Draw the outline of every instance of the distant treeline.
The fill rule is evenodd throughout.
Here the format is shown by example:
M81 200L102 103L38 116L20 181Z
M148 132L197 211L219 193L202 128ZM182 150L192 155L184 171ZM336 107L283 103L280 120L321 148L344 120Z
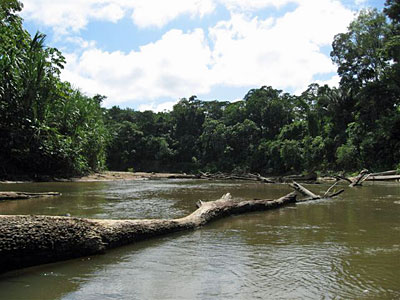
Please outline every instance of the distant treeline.
M24 174L71 175L100 170L171 171L195 172L199 170L212 171L258 172L264 174L277 174L321 170L338 170L351 171L366 168L373 170L400 168L400 0L387 0L384 11L364 10L350 25L347 32L335 36L331 56L341 78L339 89L312 84L298 97L267 86L250 90L241 102L201 101L195 96L180 100L170 112L155 113L150 111L142 112L114 107L110 109L101 108L102 96L88 97L59 79L59 75L65 61L58 49L44 47L44 36L39 33L32 37L23 29L21 19L16 14L22 7L16 0L1 1L0 57L0 176L6 177L12 174Z

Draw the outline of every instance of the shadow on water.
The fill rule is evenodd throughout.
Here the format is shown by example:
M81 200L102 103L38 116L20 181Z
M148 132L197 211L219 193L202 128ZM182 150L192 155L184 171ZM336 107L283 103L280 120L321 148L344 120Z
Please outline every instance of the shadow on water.
M148 249L160 247L164 242L164 238L157 238L146 241L142 241L134 245L130 245L107 251L107 254L80 258L61 262L32 267L13 271L0 275L0 299L19 299L23 300L30 299L77 299L74 294L94 280L101 278L111 270L119 270L118 276L126 276L124 265L134 263L135 257ZM97 299L108 299L103 294L102 286L97 286L96 291L91 293L98 295ZM178 233L176 234L171 234L167 239L178 237L184 233ZM123 295L119 295L116 289L114 299L121 299ZM105 283L107 287L113 281L109 279Z
M0 277L0 299L208 299L319 299L323 298L354 299L400 299L400 203L400 189L398 184L368 184L364 187L349 189L338 199L314 201L286 207L278 210L235 216L215 221L196 231L178 233L108 251L106 254L11 272ZM240 182L202 182L177 180L135 183L109 183L60 186L64 191L64 209L68 209L81 216L117 218L131 216L139 218L156 217L177 217L185 215L194 210L193 204L199 199L207 201L216 199L226 192L231 192L234 197L243 199L262 198L277 198L290 190L287 186L251 184ZM17 208L7 208L10 214L33 209L40 212L40 202L45 212L47 205L57 206L60 199L40 199L32 205L26 202ZM318 194L330 185L317 185L309 187ZM31 187L40 190L46 187ZM5 208L0 202L0 210Z

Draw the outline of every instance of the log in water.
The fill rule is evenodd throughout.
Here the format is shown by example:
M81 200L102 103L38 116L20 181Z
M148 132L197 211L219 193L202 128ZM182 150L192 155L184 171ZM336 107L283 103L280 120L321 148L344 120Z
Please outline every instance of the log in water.
M13 269L100 253L107 249L119 246L159 235L178 231L198 228L212 220L234 214L278 208L296 201L296 194L292 193L275 200L266 199L262 200L233 201L229 193L218 200L209 202L198 202L198 209L186 217L175 219L116 220L102 220L66 217L42 216L0 216L0 273Z

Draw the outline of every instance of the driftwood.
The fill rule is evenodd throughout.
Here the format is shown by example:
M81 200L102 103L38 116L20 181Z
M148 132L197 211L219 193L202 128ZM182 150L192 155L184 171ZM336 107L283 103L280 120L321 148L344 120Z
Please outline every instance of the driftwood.
M275 181L269 178L264 177L259 174L250 174L252 173L241 174L221 173L222 172L212 173L208 173L200 172L198 176L198 178L204 179L223 180L238 180L257 181L267 183L275 183Z
M229 193L218 200L209 202L200 201L196 204L199 208L191 214L185 217L177 219L114 220L103 220L47 216L12 216L0 215L0 273L13 269L95 254L103 252L107 249L149 238L155 236L183 230L195 229L215 219L234 214L239 214L252 211L259 211L277 208L296 202L296 193L292 193L275 200L266 200L233 201Z
M374 173L372 173L369 175L374 177L377 176L385 176L394 175L398 175L398 174L397 170L391 170L387 171Z
M388 171L374 173L370 173L368 178L366 178L366 181L391 181L400 180L400 175L398 171L396 170L392 170Z
M351 184L352 182L352 180L342 175L333 175L332 177L336 179L338 181L342 180L346 181Z
M367 169L363 169L356 177L352 178L348 178L342 175L337 175L333 176L338 180L344 180L350 183L349 186L352 187L357 186L361 186L364 181L389 181L400 180L400 175L398 175L396 170L384 171L386 172L370 173Z
M297 202L307 201L312 200L325 199L332 198L339 195L345 191L342 189L338 191L334 191L333 193L329 193L334 186L338 183L338 181L332 185L324 194L323 196L317 195L312 192L296 182L294 182L290 184L289 185L301 194L309 198L306 198L301 200L297 200Z
M317 174L313 172L314 173L312 173L305 175L290 175L282 177L282 180L285 182L299 181L306 182L313 182L317 181Z
M175 219L112 220L89 219L68 217L40 216L12 216L0 215L0 273L19 268L101 253L108 249L160 235L185 230L192 230L204 225L213 220L230 215L256 211L261 211L278 208L297 202L326 198L331 198L340 194L343 190L337 192L329 193L336 183L328 189L323 196L316 195L299 184L295 182L290 186L309 198L297 200L295 192L274 200L269 199L259 200L234 201L229 193L224 195L221 199L209 202L197 201L198 209L186 217Z
M387 181L400 180L400 175L393 175L377 176L370 175L366 180L369 181Z
M350 185L350 187L359 186L361 186L363 181L365 181L370 175L368 170L367 169L363 169L356 177L351 180L353 182Z
M0 192L0 200L12 200L25 199L41 197L45 197L60 196L61 194L62 193L54 192L38 193L18 192L4 191L6 192Z
M348 182L350 187L359 186L361 186L363 182L369 178L371 174L369 172L367 169L363 169L356 177L352 178L348 178L342 175L338 175L332 176L338 180L344 180Z

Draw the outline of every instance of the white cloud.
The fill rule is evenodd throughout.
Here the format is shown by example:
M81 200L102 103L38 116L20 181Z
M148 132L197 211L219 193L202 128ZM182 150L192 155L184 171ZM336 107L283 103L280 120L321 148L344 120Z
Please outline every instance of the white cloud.
M214 11L215 7L215 0L107 0L30 0L24 2L23 17L43 24L52 27L57 34L62 35L73 32L77 32L82 29L92 20L100 20L109 21L114 23L120 20L127 14L131 14L134 23L140 27L162 26L181 15L188 15L192 17L201 17Z
M302 2L299 0L218 0L221 4L225 5L229 10L234 11L240 10L241 11L248 11L255 10L271 6L276 7L278 8L290 3L295 3Z
M134 10L132 16L134 23L140 27L145 27L154 26L161 27L177 17L184 14L189 15L193 17L197 16L201 17L214 11L215 7L213 0L170 0L166 1L154 0L138 0L134 6Z
M92 48L96 47L96 41L87 41L82 38L78 36L69 36L65 38L65 42L73 44L77 47L79 47L76 49L81 49Z
M337 87L339 86L340 78L338 75L335 75L330 78L331 79L323 80L316 80L315 83L317 83L322 86L326 84L327 85L331 87Z
M284 5L290 3L298 3L303 1L297 0L167 0L67 0L29 0L24 2L23 17L46 25L52 27L57 34L66 34L72 32L76 32L84 28L92 20L101 20L115 22L120 20L127 14L131 15L134 23L140 27L161 27L180 16L185 15L201 18L215 11L217 4L221 4L231 11L249 11L272 6L279 8Z
M60 0L31 0L27 1L24 1L24 8L21 15L26 19L32 20L53 28L53 29L57 34L62 35L72 32L77 32L86 26L90 19L98 19L112 22L116 22L124 17L124 7L120 5L118 0L114 1L82 0L70 0L66 1Z
M66 57L68 62L62 78L71 82L90 94L100 93L109 97L105 104L110 105L121 103L130 100L149 100L162 97L171 98L177 98L183 95L207 93L211 85L208 66L211 55L210 49L205 42L204 32L200 29L185 34L179 30L172 30L168 32L158 41L141 47L139 51L133 51L129 53L124 53L119 51L108 52L95 48L85 50L81 55L71 54Z
M109 97L105 102L107 106L129 102L141 103L140 109L162 110L172 104L171 100L192 95L203 95L209 93L214 86L241 87L254 87L264 85L270 85L276 88L293 91L302 91L312 82L317 74L330 74L336 70L329 57L321 51L321 47L329 46L336 33L346 31L347 26L353 18L353 12L345 7L337 0L204 0L171 0L167 1L147 0L69 0L67 5L64 1L48 0L29 0L23 14L55 27L58 32L78 31L94 18L116 22L124 16L131 15L137 26L162 26L182 14L194 17L201 17L212 12L215 8L217 3L225 5L231 12L230 20L211 24L206 32L202 29L184 32L176 29L165 32L159 40L141 46L137 51L125 52L117 51L109 52L99 49L93 41L87 42L78 36L70 36L65 40L75 43L80 47L79 51L66 54L68 64L62 74L64 80L68 80L89 94L101 93ZM290 3L298 4L296 8L280 17L268 18L254 17L257 9L273 6L278 7ZM165 99L169 104L159 104L158 99ZM39 7L44 10L39 13Z
M231 20L218 23L214 28L210 29L210 33L215 45L213 53L214 62L213 69L214 80L219 83L237 86L272 85L272 87L295 90L304 88L313 81L313 77L319 73L329 73L336 70L329 57L322 53L320 47L328 45L332 42L335 33L346 30L347 23L352 19L352 12L346 9L338 1L321 0L317 2L311 1L303 1L295 11L289 13L278 19L272 19L260 20L256 18L248 19L245 15L233 14Z
M154 103L155 102L148 104L143 104L139 105L138 110L141 111L145 111L150 110L155 112L172 111L173 107L177 102L178 101L166 101L168 102L163 102L158 104Z
M115 23L124 17L124 12L123 8L115 3L110 3L103 6L101 6L97 9L93 15L94 18L104 20L110 21Z

